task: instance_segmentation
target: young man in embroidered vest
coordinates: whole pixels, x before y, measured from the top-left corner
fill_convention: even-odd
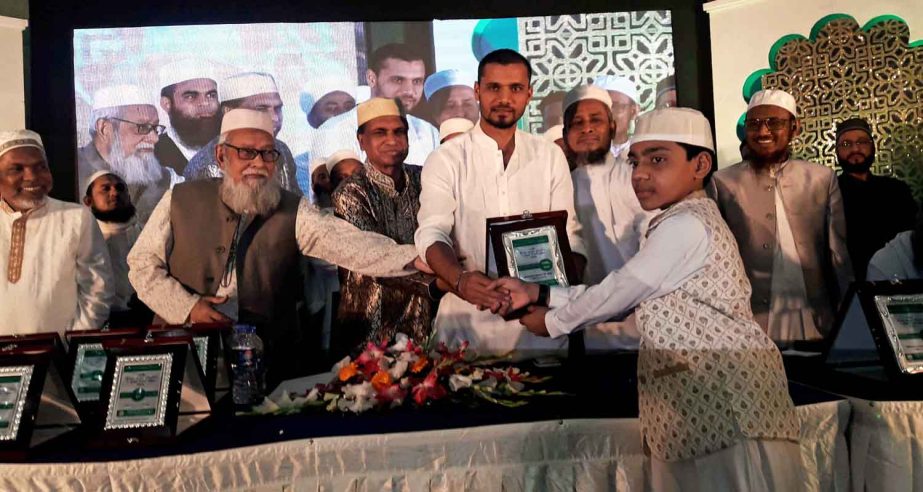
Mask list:
[[[112,295],[112,274],[105,242],[89,210],[79,205],[56,200],[47,196],[54,184],[40,135],[28,130],[0,131],[0,335],[31,334],[50,331],[83,330],[102,328],[108,316]]]
[[[783,90],[767,89],[754,94],[749,103],[745,124],[748,159],[717,171],[707,191],[715,200],[737,242],[752,289],[751,307],[756,319],[773,340],[782,345],[801,340],[819,340],[832,329],[837,308],[853,275],[847,247],[843,202],[835,173],[828,167],[792,158],[789,142],[801,132],[795,98]]]
[[[779,350],[754,320],[749,304],[750,288],[735,241],[716,206],[702,191],[714,167],[714,147],[709,123],[700,112],[682,107],[650,111],[637,119],[629,155],[633,167],[632,184],[644,210],[664,210],[654,218],[639,252],[620,269],[609,273],[601,283],[590,287],[547,288],[513,279],[499,279],[493,286],[511,291],[514,309],[533,303],[521,322],[536,335],[560,337],[583,327],[635,308],[641,337],[638,367],[639,414],[644,443],[652,455],[650,476],[654,490],[795,490],[802,489],[798,418],[791,401]],[[742,464],[733,468],[717,464],[729,462]]]
[[[372,276],[400,276],[410,274],[416,254],[413,245],[400,246],[387,237],[362,231],[342,220],[319,211],[305,199],[282,188],[275,175],[281,154],[275,146],[272,118],[265,112],[241,109],[225,113],[214,159],[220,166],[224,177],[187,182],[164,195],[128,257],[129,279],[141,298],[162,320],[172,324],[233,320],[255,325],[266,346],[267,381],[276,382],[302,374],[317,347],[300,326],[303,284],[299,264],[302,255],[316,257]]]

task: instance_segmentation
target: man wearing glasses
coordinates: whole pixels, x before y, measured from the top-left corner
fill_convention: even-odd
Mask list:
[[[154,147],[166,128],[160,124],[157,109],[137,86],[129,85],[118,85],[103,88],[95,93],[89,125],[90,143],[78,150],[78,183],[85,183],[90,176],[98,171],[110,171],[122,177],[127,185],[132,203],[136,205],[139,223],[144,224],[164,192],[183,179],[172,170],[161,165],[154,154]],[[79,196],[86,190],[80,190]]]
[[[834,171],[824,166],[791,158],[789,143],[801,130],[794,97],[785,91],[769,89],[757,92],[750,100],[745,122],[748,159],[715,173],[710,191],[736,239],[752,289],[751,306],[756,319],[773,340],[784,345],[800,340],[822,339],[831,329],[838,305],[852,276],[852,270],[846,246],[846,229],[841,196]]]
[[[838,163],[843,172],[838,179],[843,198],[847,229],[850,233],[847,242],[857,280],[864,280],[869,261],[875,253],[899,233],[913,228],[916,219],[917,205],[907,184],[896,178],[871,174],[871,167],[875,160],[875,144],[870,125],[863,118],[851,118],[838,123],[836,130],[836,152]]]
[[[361,231],[347,222],[316,210],[306,199],[282,188],[276,177],[281,154],[276,147],[272,117],[266,112],[235,108],[224,115],[214,158],[222,170],[222,177],[185,182],[164,195],[128,256],[129,279],[140,299],[152,309],[161,320],[171,324],[232,321],[255,325],[266,346],[269,384],[303,374],[318,346],[307,337],[301,321],[307,315],[303,311],[302,281],[299,263],[302,255],[315,257],[375,277],[400,276],[414,273],[415,248],[411,245],[398,246],[393,240],[377,234]]]

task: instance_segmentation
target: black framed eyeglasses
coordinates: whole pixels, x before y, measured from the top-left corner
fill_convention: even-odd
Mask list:
[[[228,143],[223,143],[222,145],[236,150],[239,158],[247,161],[254,160],[259,155],[264,162],[276,162],[280,159],[281,153],[275,149],[258,150],[258,149],[238,147]]]
[[[750,118],[745,120],[744,124],[747,131],[759,131],[765,124],[769,129],[771,131],[776,131],[784,129],[792,122],[792,118],[779,118],[771,117],[762,119],[758,118]]]
[[[114,117],[107,118],[108,119],[130,124],[135,125],[136,133],[142,136],[147,135],[152,132],[155,132],[159,136],[163,135],[167,129],[164,125],[144,123],[139,123]]]

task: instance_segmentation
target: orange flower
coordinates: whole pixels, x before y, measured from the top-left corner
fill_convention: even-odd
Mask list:
[[[339,380],[343,382],[347,381],[358,373],[358,368],[356,363],[350,363],[340,369],[338,376]]]
[[[411,367],[411,372],[415,374],[423,371],[427,366],[429,362],[428,358],[422,355]]]
[[[371,383],[375,390],[379,392],[390,386],[393,382],[390,374],[386,371],[380,371],[371,379]]]

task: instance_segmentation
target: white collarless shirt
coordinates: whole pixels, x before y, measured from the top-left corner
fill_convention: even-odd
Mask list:
[[[493,261],[487,264],[486,237],[486,218],[524,213],[564,210],[568,213],[567,233],[571,248],[575,253],[586,254],[574,207],[572,182],[564,155],[556,145],[533,135],[520,131],[515,132],[515,149],[505,169],[502,152],[493,139],[486,135],[478,124],[470,131],[444,144],[431,154],[423,168],[421,202],[415,241],[420,256],[425,258],[426,249],[438,241],[453,247],[463,261],[462,269],[480,271],[496,277],[496,267]],[[440,303],[435,322],[437,339],[449,343],[458,343],[467,340],[479,354],[504,354],[513,350],[526,351],[560,350],[566,347],[566,340],[552,340],[531,335],[515,319],[508,322],[488,311],[481,311],[453,294],[447,294]]]

